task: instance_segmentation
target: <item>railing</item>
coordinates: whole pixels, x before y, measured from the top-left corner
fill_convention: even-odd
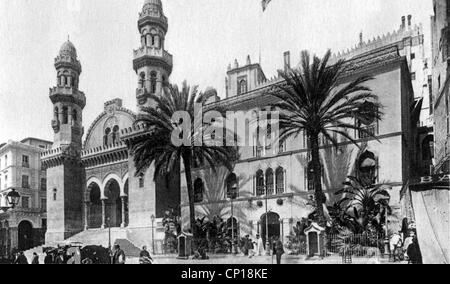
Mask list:
[[[145,56],[158,57],[162,58],[170,65],[172,65],[173,61],[173,56],[165,50],[152,47],[144,46],[136,50],[134,50],[134,58],[136,59]]]

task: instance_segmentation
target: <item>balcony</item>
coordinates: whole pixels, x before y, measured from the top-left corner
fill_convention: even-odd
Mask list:
[[[58,86],[56,87],[50,88],[49,95],[52,102],[52,103],[65,102],[72,103],[74,102],[82,108],[84,108],[86,104],[86,98],[84,93],[72,87],[64,87]]]
[[[154,60],[158,60],[164,63],[169,67],[170,67],[170,72],[173,65],[173,56],[165,50],[147,46],[144,46],[136,50],[134,50],[134,66],[135,70],[136,70],[141,67],[141,64],[145,64],[148,59]]]

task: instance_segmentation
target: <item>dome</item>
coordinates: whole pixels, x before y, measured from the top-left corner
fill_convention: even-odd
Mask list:
[[[72,42],[71,43],[69,39],[68,41],[63,44],[60,50],[59,55],[62,56],[69,56],[75,59],[77,58],[77,52],[75,47]]]
[[[146,0],[143,7],[142,12],[145,14],[149,14],[154,16],[155,17],[159,17],[163,16],[163,11],[162,4],[161,0]]]

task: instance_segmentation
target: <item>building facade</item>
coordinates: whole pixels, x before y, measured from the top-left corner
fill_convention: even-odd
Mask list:
[[[54,118],[52,122],[54,133],[54,147],[42,155],[43,162],[47,170],[48,206],[48,228],[46,236],[46,244],[56,244],[66,241],[74,241],[88,244],[108,246],[108,229],[111,228],[112,240],[126,240],[138,247],[145,245],[160,249],[165,235],[162,225],[162,219],[167,211],[179,210],[180,188],[178,175],[171,178],[169,183],[164,180],[153,181],[152,169],[143,175],[136,176],[133,158],[129,151],[135,141],[149,134],[134,124],[140,107],[151,106],[150,94],[161,94],[163,85],[168,83],[172,68],[172,55],[165,50],[165,36],[168,30],[168,19],[164,14],[161,0],[146,0],[139,16],[138,27],[140,34],[140,47],[133,52],[133,67],[137,76],[136,98],[137,112],[124,108],[120,97],[106,102],[103,110],[85,132],[82,118],[84,106],[89,97],[78,89],[82,69],[75,46],[69,41],[63,44],[55,61],[57,76],[57,86],[50,89],[50,99],[54,106]]]
[[[33,138],[28,138],[19,142],[9,141],[0,148],[0,197],[1,207],[8,207],[6,196],[13,189],[17,191],[21,196],[20,201],[16,208],[8,210],[7,212],[0,212],[0,255],[5,257],[12,249],[25,250],[44,243],[44,236],[47,225],[47,217],[46,213],[47,201],[46,173],[41,164],[40,154],[51,147],[52,143],[47,141]]]
[[[437,173],[442,172],[447,174],[450,170],[450,109],[449,104],[450,96],[449,85],[450,87],[449,74],[450,36],[449,24],[450,16],[449,12],[450,2],[446,0],[433,0],[434,14],[431,19],[432,45],[432,58],[433,80],[433,102],[436,134],[435,137],[435,169]]]
[[[236,164],[233,173],[223,169],[214,173],[210,168],[197,168],[193,175],[197,217],[211,220],[219,217],[235,230],[235,236],[260,235],[265,239],[266,235],[286,238],[291,233],[294,226],[314,210],[308,205],[313,192],[313,184],[309,151],[305,135],[287,140],[277,146],[271,142],[253,147],[239,147],[240,159]],[[412,165],[415,161],[414,132],[419,118],[412,116],[412,106],[414,106],[414,93],[408,61],[397,46],[393,45],[367,52],[347,59],[348,71],[339,83],[343,85],[365,74],[375,79],[367,83],[383,106],[384,120],[371,122],[365,126],[380,140],[368,138],[364,133],[350,133],[358,142],[360,149],[345,139],[341,139],[338,150],[322,141],[321,154],[323,173],[322,182],[330,206],[336,199],[335,192],[342,188],[342,184],[348,176],[359,176],[368,171],[376,177],[377,182],[390,185],[391,205],[393,209],[393,217],[389,225],[391,230],[398,230],[403,213],[400,201],[400,191],[407,183],[413,173]],[[227,98],[207,105],[208,110],[219,106],[230,111],[240,111],[244,113],[258,112],[262,110],[270,110],[276,99],[268,94],[268,90],[275,84],[283,83],[281,77],[267,82],[259,64],[253,64],[248,60],[245,66],[236,65],[227,72]],[[185,228],[189,222],[189,210],[186,193],[186,183],[182,178],[182,215]],[[236,192],[237,199],[229,199]],[[286,57],[285,64],[289,64],[290,59]]]

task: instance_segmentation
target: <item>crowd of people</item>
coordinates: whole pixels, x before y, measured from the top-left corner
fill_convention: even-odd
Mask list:
[[[393,235],[390,240],[390,251],[394,262],[407,260],[409,264],[422,264],[422,257],[418,240],[417,236],[415,231],[411,230],[407,236],[402,236],[405,235],[401,232],[394,234]]]

